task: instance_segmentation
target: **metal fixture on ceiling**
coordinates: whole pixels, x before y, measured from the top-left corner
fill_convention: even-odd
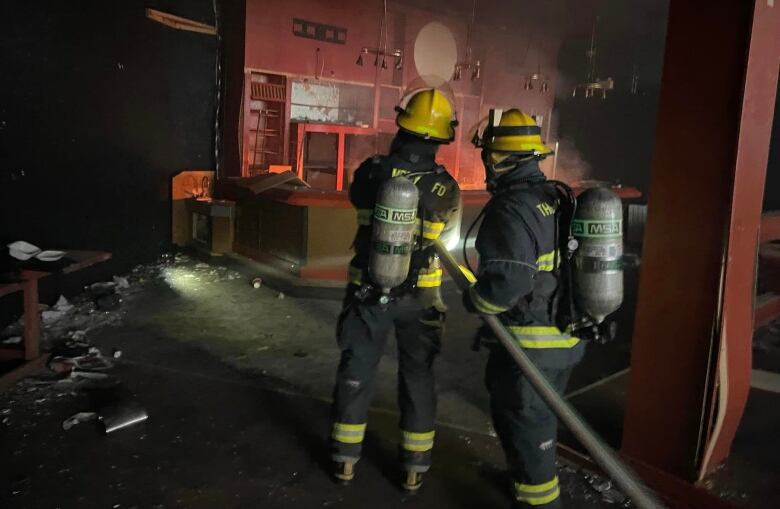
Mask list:
[[[543,76],[541,72],[541,68],[540,64],[538,64],[536,72],[526,75],[525,80],[523,85],[523,89],[527,91],[534,90],[538,87],[539,93],[547,93],[549,90],[549,82],[547,76]]]
[[[467,31],[466,54],[466,58],[464,61],[456,63],[452,79],[456,82],[462,78],[463,71],[471,71],[471,80],[473,81],[479,79],[481,75],[481,64],[480,60],[472,60],[472,56],[471,39],[475,22],[476,0],[473,0],[471,20]]]
[[[387,34],[388,30],[387,15],[387,0],[383,0],[383,16],[380,25],[380,29],[376,47],[362,47],[358,57],[356,61],[356,65],[363,66],[363,55],[371,54],[375,55],[374,66],[383,69],[388,69],[387,58],[395,58],[394,70],[401,70],[403,66],[403,49],[397,49],[387,50]]]
[[[541,55],[544,54],[541,41],[534,31],[535,26],[530,28],[528,36],[528,41],[526,45],[520,65],[525,69],[531,47],[533,47],[536,54],[537,62],[537,69],[525,75],[523,79],[523,90],[528,91],[537,90],[541,93],[547,93],[550,87],[549,84],[550,78],[541,72]]]
[[[603,79],[598,78],[597,69],[597,26],[599,19],[597,16],[593,25],[590,49],[586,52],[587,62],[587,70],[586,81],[576,85],[571,95],[576,98],[578,91],[582,91],[585,98],[593,98],[596,92],[600,92],[602,99],[607,99],[607,91],[614,90],[614,80],[610,77]]]
[[[356,62],[357,65],[363,66],[363,55],[371,54],[375,55],[374,66],[378,66],[384,69],[388,68],[386,60],[386,57],[395,58],[394,69],[401,70],[403,65],[403,50],[397,49],[386,51],[380,48],[363,47]]]

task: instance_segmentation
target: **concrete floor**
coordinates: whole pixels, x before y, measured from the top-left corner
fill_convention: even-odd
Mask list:
[[[421,494],[410,498],[396,489],[397,416],[395,412],[395,371],[392,341],[382,365],[366,442],[366,456],[359,466],[359,483],[347,489],[331,484],[326,473],[327,459],[328,403],[337,357],[333,332],[339,302],[282,297],[270,288],[253,289],[245,276],[234,280],[216,277],[211,267],[188,261],[163,267],[162,274],[125,299],[123,323],[92,331],[88,339],[106,353],[118,347],[123,353],[119,366],[112,371],[123,381],[120,388],[76,391],[71,385],[27,381],[0,396],[0,455],[0,508],[261,507],[449,507],[508,507],[501,450],[489,431],[482,377],[485,353],[472,353],[469,343],[477,322],[461,312],[452,298],[448,334],[437,370],[441,406],[434,467]],[[143,405],[151,416],[145,423],[104,437],[96,423],[86,423],[64,432],[60,423],[75,412],[130,399]],[[567,467],[561,469],[564,499],[577,508],[611,507],[580,471]],[[574,383],[587,384],[612,362],[599,361]]]
[[[780,320],[755,332],[753,343],[753,375],[746,409],[736,435],[729,458],[725,464],[704,481],[704,486],[719,496],[749,508],[777,508],[780,498],[780,441],[777,434],[780,429]]]

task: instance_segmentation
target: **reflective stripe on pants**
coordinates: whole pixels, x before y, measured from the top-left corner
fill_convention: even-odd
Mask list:
[[[516,482],[514,493],[521,507],[528,508],[540,506],[546,509],[558,508],[559,500],[556,461],[557,437],[557,418],[523,375],[512,358],[503,347],[497,345],[491,351],[486,370],[486,380],[490,398],[493,425],[500,439],[512,477]],[[564,393],[573,364],[558,368],[552,367],[550,356],[555,357],[555,351],[568,353],[572,350],[553,349],[528,350],[529,355],[558,393]]]
[[[561,348],[571,348],[577,345],[580,341],[580,339],[564,333],[557,327],[553,326],[510,326],[509,329],[521,347],[532,349]]]
[[[421,433],[402,431],[402,440],[401,445],[404,450],[415,452],[425,452],[430,450],[433,448],[434,442],[435,431]]]
[[[539,506],[548,504],[558,499],[560,495],[560,490],[558,477],[556,476],[549,482],[538,484],[527,484],[514,482],[514,494],[515,498],[518,502],[522,502],[532,506]]]
[[[363,442],[366,427],[366,423],[356,424],[334,422],[331,436],[335,441],[347,444],[355,444]]]
[[[437,287],[441,286],[443,272],[442,269],[434,269],[429,272],[425,272],[422,270],[418,273],[417,286],[421,288],[428,288]]]
[[[398,396],[401,413],[401,430],[430,430],[434,428],[436,401],[433,364],[441,343],[441,322],[425,323],[428,311],[421,308],[416,298],[410,295],[383,307],[378,304],[354,303],[345,309],[339,332],[338,343],[342,353],[338,369],[332,414],[336,423],[357,423],[366,422],[378,365],[383,354],[390,331],[395,329],[398,348],[399,375]],[[362,442],[350,443],[331,436],[331,457],[336,461],[357,461],[361,456]],[[430,449],[419,452],[399,447],[403,468],[424,472],[430,467],[431,453]],[[356,441],[355,435],[338,435]],[[421,443],[409,444],[416,446],[425,446]]]

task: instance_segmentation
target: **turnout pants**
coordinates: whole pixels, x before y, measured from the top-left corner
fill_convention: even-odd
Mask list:
[[[434,438],[434,423],[436,404],[433,368],[434,359],[440,349],[443,315],[434,309],[424,310],[413,296],[406,296],[382,308],[378,304],[354,303],[347,305],[340,318],[338,329],[338,343],[341,350],[341,358],[337,373],[332,411],[333,421],[330,443],[333,460],[337,462],[357,462],[360,457],[377,366],[384,351],[389,331],[395,326],[398,354],[398,402],[401,413],[401,432],[399,452],[403,466],[408,471],[424,472],[429,469]]]
[[[486,370],[486,382],[490,397],[493,424],[502,445],[513,481],[514,496],[520,507],[552,509],[560,507],[560,493],[556,468],[557,418],[522,374],[513,359],[500,344],[492,347]],[[544,350],[525,350],[559,394],[564,391],[575,363],[549,362]]]

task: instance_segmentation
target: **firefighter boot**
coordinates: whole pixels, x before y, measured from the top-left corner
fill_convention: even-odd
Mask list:
[[[343,485],[349,485],[354,478],[355,474],[354,469],[355,463],[349,462],[334,462],[333,466],[332,475],[334,481]]]
[[[422,485],[422,472],[414,471],[404,471],[402,475],[402,486],[405,491],[410,494],[414,494],[419,490]]]

